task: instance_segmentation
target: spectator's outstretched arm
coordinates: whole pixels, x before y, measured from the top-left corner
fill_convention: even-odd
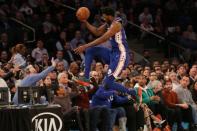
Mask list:
[[[48,74],[49,73],[54,70],[56,66],[56,63],[53,57],[51,61],[52,62],[52,66],[51,66],[44,70],[42,72],[35,75],[30,76],[33,77],[29,79],[32,79],[32,81],[36,82],[46,77]]]

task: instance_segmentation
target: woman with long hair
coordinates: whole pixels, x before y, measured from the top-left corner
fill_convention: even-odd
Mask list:
[[[12,51],[12,56],[9,62],[10,63],[12,63],[14,67],[25,67],[26,65],[26,61],[24,57],[27,51],[26,47],[22,44],[20,43],[21,44],[17,44],[17,45],[13,47],[11,51]]]

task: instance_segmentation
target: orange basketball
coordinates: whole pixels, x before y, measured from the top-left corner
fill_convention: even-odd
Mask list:
[[[81,7],[77,10],[76,15],[79,21],[80,19],[80,21],[83,20],[87,20],[89,18],[90,14],[90,12],[88,8],[86,7]]]

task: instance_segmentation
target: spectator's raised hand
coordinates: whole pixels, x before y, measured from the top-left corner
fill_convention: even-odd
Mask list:
[[[57,62],[55,61],[53,57],[52,56],[51,62],[53,67],[56,67]]]

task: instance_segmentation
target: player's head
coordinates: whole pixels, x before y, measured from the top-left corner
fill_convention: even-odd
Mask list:
[[[102,17],[105,22],[110,23],[113,19],[114,15],[115,17],[115,12],[112,8],[108,7],[106,7],[102,9]]]

